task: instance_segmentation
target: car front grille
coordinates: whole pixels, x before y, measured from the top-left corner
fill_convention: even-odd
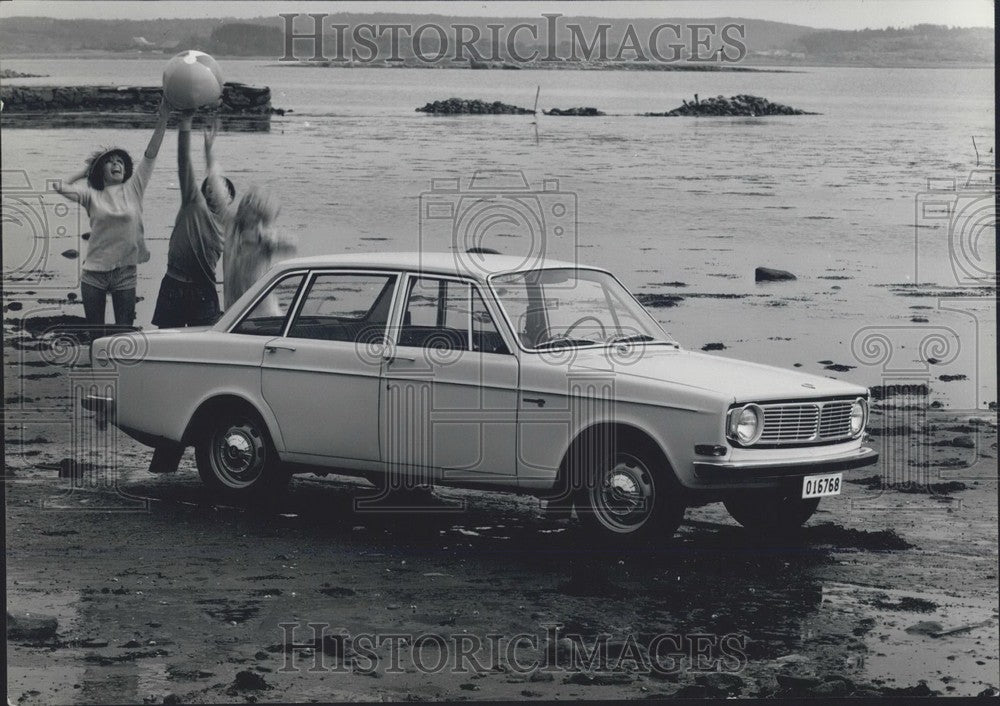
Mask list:
[[[764,414],[764,423],[762,432],[757,444],[788,444],[830,441],[851,438],[850,417],[853,400],[831,400],[802,403],[761,404]]]

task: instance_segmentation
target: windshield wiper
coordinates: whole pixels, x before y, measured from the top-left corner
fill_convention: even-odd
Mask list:
[[[647,342],[655,340],[652,336],[645,334],[636,334],[634,335],[624,336],[613,338],[608,342],[612,344],[640,342]]]
[[[547,341],[534,346],[535,350],[546,349],[560,347],[574,347],[582,345],[593,345],[597,342],[587,339],[560,338]]]

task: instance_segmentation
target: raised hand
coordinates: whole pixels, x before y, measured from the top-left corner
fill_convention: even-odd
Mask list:
[[[218,115],[217,115],[206,121],[206,124],[203,131],[204,133],[204,146],[206,155],[210,154],[220,126],[221,121]]]

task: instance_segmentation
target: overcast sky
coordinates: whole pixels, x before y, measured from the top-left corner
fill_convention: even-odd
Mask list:
[[[0,17],[22,15],[67,18],[110,18],[147,19],[159,17],[243,17],[272,16],[282,12],[392,12],[492,16],[537,16],[544,12],[557,12],[565,15],[621,17],[666,17],[689,18],[734,17],[765,19],[824,28],[845,29],[875,28],[930,23],[957,26],[994,26],[993,0],[671,0],[608,2],[584,1],[578,2],[538,1],[460,2],[432,1],[314,2],[162,0],[95,2],[85,0],[7,0],[0,3]]]

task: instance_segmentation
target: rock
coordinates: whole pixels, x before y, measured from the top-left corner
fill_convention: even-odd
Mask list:
[[[454,98],[436,101],[426,104],[422,107],[416,108],[416,112],[423,112],[433,114],[535,114],[535,111],[497,101],[491,103],[482,101],[477,99],[473,100]]]
[[[575,672],[566,679],[564,683],[589,686],[607,686],[631,684],[633,680],[632,675],[627,673],[611,672],[599,672],[595,673],[581,672]]]
[[[799,676],[779,673],[775,677],[780,687],[783,689],[799,692],[810,690],[816,687],[821,683],[819,679],[814,677]]]
[[[67,259],[75,259],[79,257],[79,252],[75,249],[67,249],[60,254]]]
[[[976,445],[974,440],[970,436],[964,435],[953,438],[950,445],[961,448],[974,449]]]
[[[707,687],[718,692],[722,692],[723,696],[733,696],[738,694],[745,688],[745,681],[737,675],[724,672],[715,672],[699,675],[695,679],[696,683]]]
[[[744,94],[728,97],[720,96],[700,100],[696,93],[692,104],[682,99],[682,106],[666,112],[658,113],[645,113],[644,116],[660,117],[693,116],[697,117],[706,116],[745,116],[754,117],[772,115],[811,115],[816,114],[769,101],[761,97]]]
[[[58,628],[58,622],[55,617],[43,615],[31,615],[22,613],[15,615],[7,611],[6,615],[7,623],[7,640],[12,641],[20,641],[43,642],[55,640]]]
[[[605,113],[593,107],[579,107],[575,108],[561,109],[555,108],[548,110],[543,110],[544,115],[561,116],[603,116]]]
[[[702,346],[701,350],[704,351],[722,350],[726,348],[725,344],[716,342],[717,343],[708,343]]]
[[[992,686],[988,686],[988,687],[977,694],[977,697],[992,698],[1000,696],[1000,690]]]
[[[255,691],[266,690],[273,687],[267,684],[264,678],[261,674],[247,670],[243,670],[236,674],[232,687],[237,690],[251,690]]]
[[[904,632],[911,634],[933,635],[943,631],[943,626],[939,623],[935,621],[921,621],[906,628]]]
[[[529,682],[541,683],[544,682],[550,682],[554,681],[554,676],[551,672],[547,672],[536,669],[532,673],[528,679]]]
[[[787,271],[765,267],[757,267],[755,270],[755,282],[772,281],[784,281],[795,280],[798,278],[795,275]]]
[[[916,686],[896,688],[898,687],[882,687],[881,690],[883,694],[887,696],[902,697],[910,696],[917,697],[926,697],[939,695],[940,692],[932,690],[928,687],[925,681],[921,680]]]

